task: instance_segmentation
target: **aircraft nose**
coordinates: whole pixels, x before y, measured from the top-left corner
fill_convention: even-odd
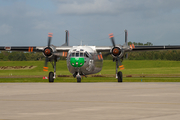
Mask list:
[[[84,64],[84,58],[78,57],[74,57],[70,58],[70,64],[74,67],[82,67]]]

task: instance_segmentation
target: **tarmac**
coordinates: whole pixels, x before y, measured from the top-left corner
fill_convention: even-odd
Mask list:
[[[137,83],[130,83],[125,83],[0,83],[0,120],[171,120],[180,120],[180,83],[145,83],[141,82]]]

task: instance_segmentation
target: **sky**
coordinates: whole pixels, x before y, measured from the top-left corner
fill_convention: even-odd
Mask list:
[[[128,31],[128,41],[145,43],[150,42],[154,45],[180,45],[180,0],[0,0],[0,46],[46,46],[48,38],[48,33],[53,33],[52,44],[56,46],[61,46],[65,41],[65,30],[69,30],[69,40],[70,46],[79,45],[82,43],[84,45],[111,46],[112,44],[109,38],[109,34],[112,33],[114,34],[116,44],[124,44],[124,30],[127,29]]]

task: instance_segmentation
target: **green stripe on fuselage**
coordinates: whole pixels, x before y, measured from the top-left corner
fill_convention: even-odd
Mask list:
[[[82,57],[71,57],[70,60],[70,64],[74,67],[82,67],[84,64],[84,58]]]

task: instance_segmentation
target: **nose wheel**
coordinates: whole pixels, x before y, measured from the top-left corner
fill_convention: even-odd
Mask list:
[[[80,77],[79,72],[76,76],[77,80],[77,83],[81,83],[81,75]]]
[[[77,83],[81,83],[81,77],[77,77]]]

